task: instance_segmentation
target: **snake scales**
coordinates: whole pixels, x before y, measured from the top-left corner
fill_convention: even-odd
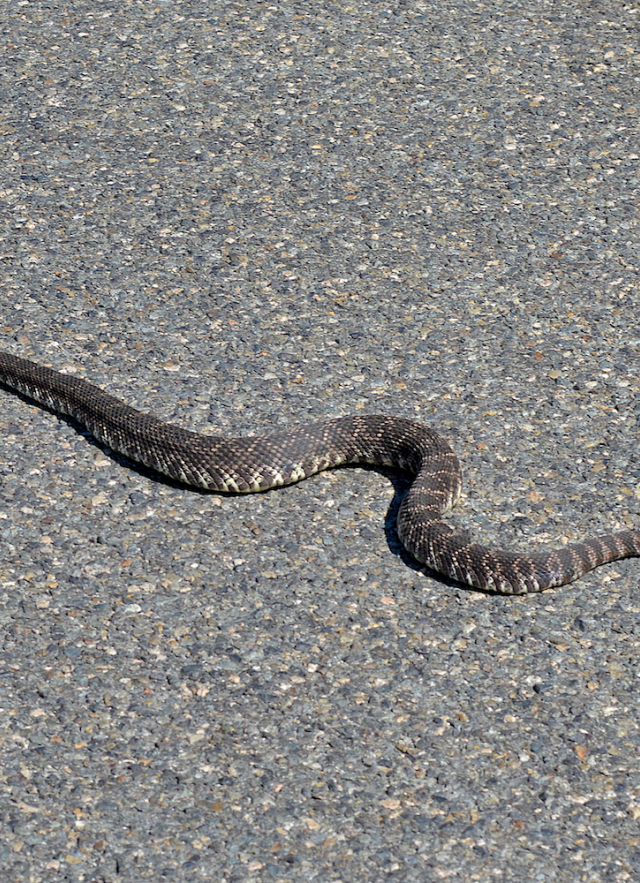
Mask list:
[[[554,551],[524,554],[495,550],[475,543],[443,522],[442,515],[456,503],[462,487],[458,458],[443,438],[430,428],[406,419],[387,416],[347,416],[258,437],[228,438],[201,435],[161,421],[138,411],[82,379],[61,373],[0,351],[0,382],[57,412],[73,417],[108,447],[171,478],[196,487],[231,493],[249,493],[294,483],[320,471],[337,466],[359,464],[396,467],[415,476],[412,484],[399,509],[397,523],[400,540],[413,557],[435,572],[465,585],[506,594],[522,594],[568,583],[598,566],[625,557],[640,556],[640,531],[627,530],[575,543]]]

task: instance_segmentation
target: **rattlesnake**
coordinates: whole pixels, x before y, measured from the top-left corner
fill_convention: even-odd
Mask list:
[[[0,382],[57,412],[73,417],[108,447],[171,478],[199,488],[232,493],[250,493],[295,483],[317,472],[337,466],[361,464],[399,468],[415,477],[398,510],[397,525],[399,538],[411,555],[430,569],[457,582],[477,588],[508,594],[522,594],[569,583],[595,567],[625,557],[640,556],[640,531],[626,530],[572,544],[551,552],[518,553],[496,550],[473,542],[446,524],[441,516],[456,503],[462,486],[458,458],[445,440],[432,429],[407,419],[383,415],[342,417],[260,436],[229,438],[202,435],[159,420],[129,406],[90,383],[0,351]]]

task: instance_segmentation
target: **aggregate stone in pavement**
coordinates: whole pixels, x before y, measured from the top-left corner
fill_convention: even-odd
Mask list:
[[[640,523],[638,158],[638,6],[622,2],[289,2],[21,3],[3,3],[0,100],[0,348],[85,377],[142,409],[204,432],[241,435],[348,413],[390,413],[430,422],[449,438],[463,462],[466,496],[453,520],[486,542],[525,550]],[[400,550],[393,517],[407,481],[391,473],[360,469],[331,471],[292,488],[248,498],[217,497],[172,484],[105,451],[75,425],[0,390],[0,813],[1,879],[27,883],[136,880],[289,881],[634,881],[640,865],[639,561],[606,566],[563,589],[523,598],[502,598],[461,589],[424,573]]]

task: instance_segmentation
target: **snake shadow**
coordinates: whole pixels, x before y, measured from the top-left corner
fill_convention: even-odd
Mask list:
[[[412,483],[412,478],[404,473],[385,467],[365,466],[360,467],[369,471],[373,471],[387,478],[393,486],[394,494],[385,516],[384,527],[385,536],[389,550],[409,568],[435,580],[444,586],[484,594],[496,594],[489,591],[476,588],[454,580],[429,568],[411,556],[400,541],[397,530],[397,516],[401,504]]]

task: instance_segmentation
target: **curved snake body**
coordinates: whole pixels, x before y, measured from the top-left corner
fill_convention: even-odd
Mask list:
[[[0,351],[0,382],[57,412],[73,417],[109,448],[174,479],[199,488],[232,493],[250,493],[295,483],[320,471],[344,465],[366,464],[399,468],[415,477],[398,511],[398,536],[411,555],[430,569],[457,582],[481,589],[508,594],[534,592],[571,582],[597,566],[626,557],[640,556],[640,531],[626,530],[576,543],[550,552],[518,553],[496,550],[473,542],[446,524],[441,517],[457,502],[461,488],[461,471],[456,455],[439,433],[416,422],[392,416],[349,416],[256,437],[228,438],[203,435],[177,427],[134,409],[90,383]]]

